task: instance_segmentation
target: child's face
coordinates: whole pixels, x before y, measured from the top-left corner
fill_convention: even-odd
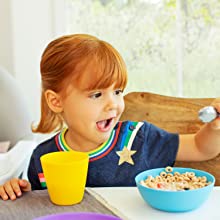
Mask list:
[[[113,85],[105,89],[99,89],[92,91],[83,91],[72,86],[69,90],[68,95],[62,102],[63,108],[63,116],[68,127],[71,138],[76,145],[83,147],[88,146],[92,146],[97,147],[108,139],[110,135],[112,130],[118,121],[124,109],[124,103],[123,96],[122,92],[120,88],[114,88],[114,85]]]

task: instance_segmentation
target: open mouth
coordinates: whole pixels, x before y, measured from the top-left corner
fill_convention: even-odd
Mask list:
[[[108,119],[96,122],[97,127],[99,131],[108,131],[110,129],[113,122],[113,118],[110,118]]]

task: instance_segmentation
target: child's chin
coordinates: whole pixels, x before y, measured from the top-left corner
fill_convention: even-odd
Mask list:
[[[111,133],[111,131],[107,132],[102,132],[101,136],[102,142],[103,142],[107,141],[110,137]]]

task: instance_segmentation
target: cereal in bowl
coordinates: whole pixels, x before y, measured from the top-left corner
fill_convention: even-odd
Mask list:
[[[173,171],[172,167],[169,166],[164,169],[159,175],[155,177],[151,176],[148,176],[147,179],[141,181],[140,184],[147,187],[160,190],[172,191],[176,191],[191,190],[201,188],[211,184],[211,182],[208,182],[206,177],[204,176],[196,176],[194,172],[188,172],[182,173],[176,172],[172,173]]]

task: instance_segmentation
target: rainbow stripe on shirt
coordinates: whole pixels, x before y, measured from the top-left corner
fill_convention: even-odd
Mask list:
[[[121,127],[122,123],[123,122],[119,122],[118,125],[117,129],[113,129],[110,136],[108,140],[101,145],[101,146],[94,150],[88,152],[89,158],[89,162],[91,162],[99,159],[102,158],[108,154],[114,147],[117,142]],[[55,140],[57,147],[59,151],[73,151],[67,144],[64,137],[67,130],[67,128],[65,129],[57,135],[56,134]]]
[[[89,162],[92,162],[102,158],[108,154],[114,147],[117,142],[121,127],[122,123],[123,122],[119,122],[117,128],[112,131],[110,136],[108,140],[99,147],[97,149],[88,152],[89,158]],[[60,132],[60,133],[55,136],[55,142],[57,147],[59,151],[73,151],[67,144],[64,137],[67,130],[67,127]],[[45,188],[46,186],[45,178],[43,173],[39,173],[38,176],[42,187]]]

